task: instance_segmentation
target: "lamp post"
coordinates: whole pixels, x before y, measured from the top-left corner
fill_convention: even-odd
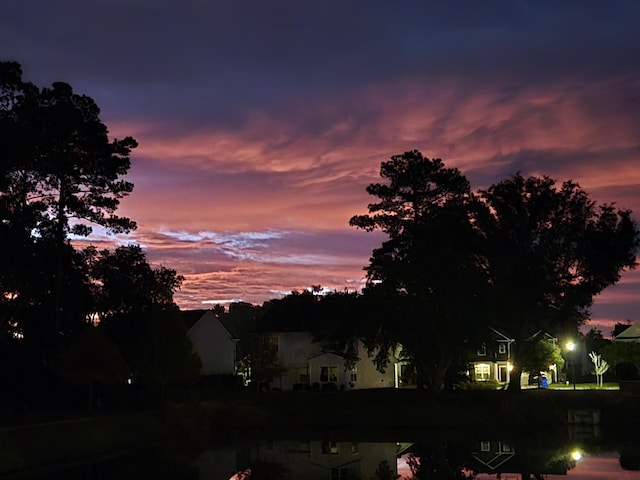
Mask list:
[[[569,357],[571,357],[572,372],[573,382],[573,390],[576,390],[576,386],[575,367],[575,360],[573,357],[573,353],[576,347],[575,343],[573,341],[569,341],[566,345],[566,348],[569,352]]]

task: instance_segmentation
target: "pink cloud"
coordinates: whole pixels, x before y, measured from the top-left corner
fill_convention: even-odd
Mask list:
[[[559,180],[574,179],[599,202],[618,201],[623,207],[640,210],[637,136],[638,114],[623,107],[626,96],[640,85],[634,80],[622,78],[593,84],[566,80],[550,87],[524,87],[504,78],[494,84],[447,78],[419,78],[366,88],[331,98],[308,99],[284,105],[275,111],[255,110],[234,126],[204,124],[189,133],[172,132],[170,120],[158,119],[141,123],[113,122],[110,130],[120,136],[131,134],[141,143],[134,153],[131,175],[137,189],[123,204],[122,212],[140,223],[134,237],[147,246],[151,258],[177,269],[188,277],[178,298],[185,306],[220,297],[244,298],[254,302],[268,299],[273,291],[287,291],[318,283],[339,288],[346,283],[360,281],[374,242],[364,241],[347,256],[331,251],[323,253],[324,265],[311,261],[327,243],[322,232],[349,231],[348,220],[352,215],[364,212],[370,199],[364,189],[367,184],[378,180],[378,165],[392,155],[417,147],[426,155],[443,158],[447,166],[460,168],[472,181],[472,188],[481,188],[521,169],[524,174],[547,174]],[[215,249],[210,250],[206,242],[177,243],[160,233],[167,230],[189,232],[306,231],[318,236],[318,242],[305,245],[306,252],[289,250],[290,257],[300,260],[295,266],[264,257],[221,259]],[[622,289],[608,291],[597,299],[600,306],[632,302],[638,276],[626,273]],[[600,309],[595,320],[610,321]],[[635,288],[626,289],[632,280]]]

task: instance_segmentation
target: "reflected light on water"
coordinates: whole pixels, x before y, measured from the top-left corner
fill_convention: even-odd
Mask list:
[[[250,480],[251,478],[251,469],[246,469],[241,471],[240,471],[233,475],[229,480]]]

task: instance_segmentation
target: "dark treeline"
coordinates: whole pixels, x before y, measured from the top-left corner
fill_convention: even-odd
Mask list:
[[[91,98],[74,93],[69,85],[57,82],[48,88],[40,88],[23,80],[20,65],[13,62],[0,63],[0,237],[3,247],[0,266],[0,354],[3,367],[0,379],[4,396],[0,401],[5,406],[24,408],[31,406],[73,406],[67,394],[75,388],[88,392],[84,397],[91,409],[100,400],[93,387],[137,383],[144,391],[143,397],[160,398],[169,383],[192,383],[197,379],[199,360],[192,355],[180,312],[172,299],[183,278],[173,270],[162,267],[152,268],[138,244],[114,249],[75,248],[70,238],[87,236],[96,224],[110,233],[125,233],[136,228],[135,221],[116,215],[120,200],[132,191],[133,185],[124,179],[130,167],[130,153],[137,145],[134,139],[109,140],[107,128],[99,119],[99,109]]]
[[[575,334],[587,317],[595,295],[619,280],[622,270],[634,267],[640,236],[630,211],[595,203],[575,182],[558,183],[551,178],[514,175],[475,193],[462,173],[412,150],[381,163],[381,182],[366,187],[374,199],[368,214],[354,216],[349,223],[359,229],[384,231],[388,238],[373,252],[366,268],[368,282],[362,292],[336,292],[320,296],[318,288],[266,302],[261,306],[238,303],[215,311],[242,334],[237,356],[252,362],[254,381],[267,380],[281,368],[265,346],[263,332],[303,329],[349,361],[355,359],[354,341],[361,339],[382,370],[399,350],[418,386],[439,391],[464,369],[466,352],[486,339],[489,326],[506,331],[516,342],[512,388],[519,389],[521,369],[533,358],[542,331],[555,335]],[[114,398],[128,382],[136,388],[141,402],[156,401],[198,381],[199,362],[186,336],[185,319],[172,298],[184,279],[173,269],[150,266],[140,246],[133,244],[112,249],[76,248],[71,239],[88,236],[96,225],[115,235],[136,229],[135,221],[116,215],[120,200],[132,192],[134,185],[125,180],[136,141],[129,137],[111,140],[94,101],[61,82],[43,89],[23,80],[19,63],[4,62],[0,64],[0,239],[5,250],[0,261],[0,345],[2,406],[56,405],[56,394],[78,388],[90,409],[109,392]],[[58,404],[69,405],[69,399],[61,393]]]

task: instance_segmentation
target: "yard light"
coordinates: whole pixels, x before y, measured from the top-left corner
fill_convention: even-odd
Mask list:
[[[577,461],[578,461],[582,458],[582,454],[579,449],[578,451],[577,449],[571,452],[571,456],[572,460]]]

